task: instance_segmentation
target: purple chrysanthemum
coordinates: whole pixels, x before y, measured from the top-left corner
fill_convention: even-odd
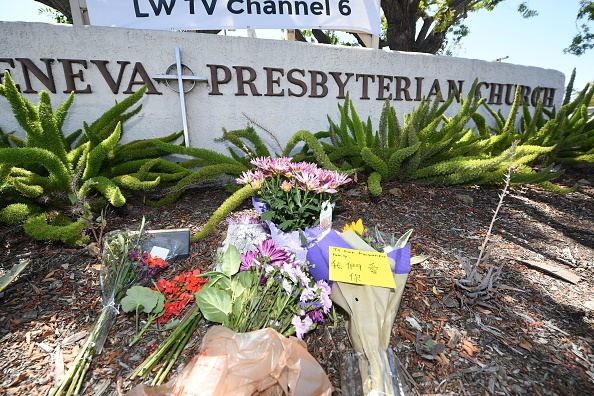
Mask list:
[[[321,312],[318,310],[311,310],[313,311],[309,311],[306,315],[315,323],[319,324],[323,324],[324,322],[324,318],[322,312]]]
[[[265,261],[271,265],[280,265],[286,261],[290,260],[290,254],[284,249],[278,246],[274,240],[270,239],[267,239],[260,243],[261,244],[256,245],[256,249],[260,257]]]

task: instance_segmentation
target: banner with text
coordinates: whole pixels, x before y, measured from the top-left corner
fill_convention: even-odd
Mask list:
[[[247,29],[307,29],[314,28],[350,31],[359,31],[379,35],[381,30],[379,4],[374,0],[86,0],[91,25],[143,29],[178,30]]]

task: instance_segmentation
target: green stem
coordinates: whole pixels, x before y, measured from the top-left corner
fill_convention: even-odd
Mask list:
[[[250,312],[259,312],[260,306],[263,301],[263,297],[256,299],[251,299],[251,303],[252,307],[251,306]],[[249,317],[248,321],[243,329],[237,329],[241,332],[245,332],[249,331],[252,325],[252,319],[257,315],[248,315]],[[257,291],[259,283],[259,280],[264,272],[264,264],[258,275],[256,283],[254,286],[256,290],[250,294],[253,296],[257,295]],[[265,296],[269,289],[270,289],[269,282],[267,282],[265,289],[262,291],[261,296]],[[257,301],[254,307],[253,303],[254,301]],[[272,273],[271,276],[275,276]]]
[[[179,338],[183,338],[187,332],[193,333],[195,330],[201,318],[201,314],[196,304],[173,332],[169,336],[140,366],[138,366],[130,376],[131,381],[137,377],[143,377],[152,371],[152,370],[165,355],[170,352],[172,347],[174,347]]]
[[[67,396],[74,394],[78,394],[91,362],[95,354],[95,344],[101,333],[105,322],[107,320],[111,307],[106,307],[101,311],[100,315],[92,328],[88,338],[69,370],[60,383],[50,394],[50,396],[57,396],[62,395],[65,391]]]
[[[171,370],[174,364],[177,360],[181,354],[197,327],[199,323],[201,318],[197,315],[190,323],[187,330],[189,330],[184,333],[183,337],[175,347],[170,355],[157,374],[156,378],[153,382],[153,385],[161,385]]]
[[[143,334],[147,331],[149,327],[153,322],[156,318],[154,315],[149,315],[146,323],[138,333],[138,329],[135,337],[130,344],[131,347],[141,339]],[[138,328],[138,316],[137,318],[137,330]]]

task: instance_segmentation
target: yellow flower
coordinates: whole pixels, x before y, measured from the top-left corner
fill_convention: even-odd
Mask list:
[[[350,230],[352,230],[357,234],[361,236],[366,232],[369,231],[363,226],[362,219],[358,219],[357,222],[353,222],[350,224],[346,224],[344,227],[343,232]]]

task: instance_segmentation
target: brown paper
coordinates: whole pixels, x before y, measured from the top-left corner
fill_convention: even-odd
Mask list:
[[[247,333],[237,333],[220,326],[214,326],[207,332],[202,342],[201,352],[191,360],[178,377],[164,385],[152,388],[144,385],[140,385],[131,390],[126,396],[200,396],[204,395],[237,396],[263,395],[268,396],[284,395],[291,396],[331,396],[332,387],[323,369],[307,350],[304,342],[294,337],[286,338],[274,330],[269,328]]]

